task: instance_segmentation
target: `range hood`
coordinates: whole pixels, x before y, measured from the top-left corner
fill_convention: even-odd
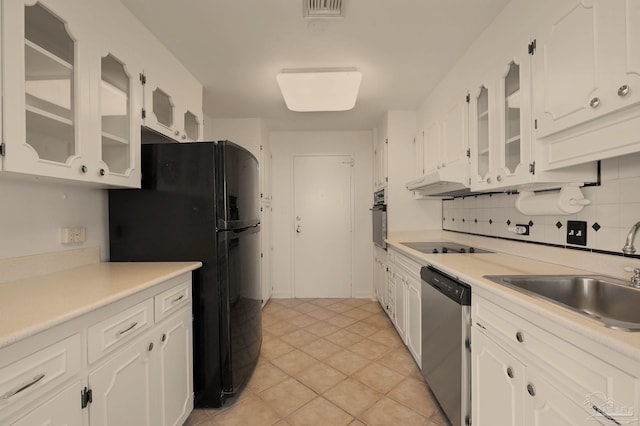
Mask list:
[[[420,195],[444,198],[451,198],[456,196],[471,195],[470,188],[466,185],[457,179],[446,175],[449,174],[443,171],[447,169],[440,169],[432,173],[423,176],[415,180],[406,183],[406,188],[410,191],[418,192]]]

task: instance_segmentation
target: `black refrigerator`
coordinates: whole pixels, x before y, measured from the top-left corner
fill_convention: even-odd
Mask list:
[[[142,189],[109,189],[110,261],[201,261],[204,267],[195,271],[193,283],[194,341],[194,387],[196,407],[220,407],[226,399],[241,390],[255,368],[262,341],[260,267],[258,163],[255,157],[245,149],[228,141],[188,143],[155,143],[142,145]]]

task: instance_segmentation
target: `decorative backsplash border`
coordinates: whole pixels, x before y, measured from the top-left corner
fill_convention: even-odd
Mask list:
[[[592,202],[580,212],[570,215],[526,216],[515,209],[516,194],[501,193],[474,195],[443,201],[442,229],[444,230],[518,241],[523,241],[559,247],[591,251],[608,254],[622,255],[622,249],[631,226],[640,220],[640,154],[634,154],[601,161],[601,185],[582,188],[583,195]],[[587,246],[570,245],[566,243],[567,221],[585,221],[587,225]],[[518,235],[508,232],[508,227],[518,224],[529,225],[530,236]],[[640,234],[634,242],[640,254]]]

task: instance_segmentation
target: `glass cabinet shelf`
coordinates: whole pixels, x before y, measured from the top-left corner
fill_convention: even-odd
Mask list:
[[[49,79],[64,78],[71,79],[73,72],[73,65],[61,58],[43,48],[30,40],[26,39],[25,46],[26,80],[34,80]]]

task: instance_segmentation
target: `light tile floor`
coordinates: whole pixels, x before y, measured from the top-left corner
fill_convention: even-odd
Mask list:
[[[373,425],[415,425],[444,426],[448,424],[412,357],[397,334],[392,324],[378,303],[365,299],[272,299],[263,311],[263,344],[258,365],[246,388],[234,403],[219,409],[195,409],[184,426],[229,425]]]

